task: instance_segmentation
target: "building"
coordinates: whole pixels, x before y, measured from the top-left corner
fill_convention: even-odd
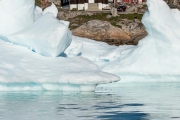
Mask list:
[[[68,5],[70,4],[70,0],[61,0],[61,6]]]
[[[105,7],[108,6],[108,0],[70,0],[70,10],[73,10],[71,9],[76,8],[78,10],[87,10],[92,11],[90,10],[94,11],[98,11],[101,10]]]
[[[57,5],[61,5],[61,0],[46,0],[46,2],[50,2],[56,4]]]
[[[41,0],[41,4],[43,4],[40,6],[45,6],[47,2],[53,3],[57,5],[62,5],[60,6],[69,5],[70,4],[70,0]]]
[[[130,3],[142,4],[146,2],[146,0],[114,0],[115,3],[119,2],[123,2]]]
[[[70,5],[70,10],[74,9],[74,8],[78,10],[84,10],[95,11],[99,11],[108,6],[108,0],[41,0],[42,8],[44,8],[45,7],[47,2],[53,2],[54,4],[63,6],[66,5]]]

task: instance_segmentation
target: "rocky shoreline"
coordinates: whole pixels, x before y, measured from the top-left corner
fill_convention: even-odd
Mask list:
[[[139,19],[135,17],[135,18],[128,19],[126,18],[122,18],[121,19],[122,15],[113,16],[108,12],[105,13],[81,11],[59,11],[58,15],[58,19],[62,20],[66,20],[70,21],[70,31],[71,29],[73,35],[87,38],[108,43],[110,45],[115,45],[117,46],[125,44],[132,45],[136,45],[140,39],[144,38],[147,34],[143,25],[140,20],[140,17]],[[92,17],[96,15],[98,17],[104,15],[106,15],[101,18],[94,18]],[[88,20],[82,20],[86,18]],[[88,18],[89,16],[89,20]]]

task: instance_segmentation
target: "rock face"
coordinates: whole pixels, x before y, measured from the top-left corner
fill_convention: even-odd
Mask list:
[[[129,44],[133,45],[131,44],[135,45],[138,44],[138,41],[145,37],[146,35],[147,37],[147,33],[142,23],[138,19],[134,19],[134,21],[125,19],[121,21],[116,23],[116,25],[122,26],[122,30],[126,33],[131,37],[131,39],[124,41],[121,42],[124,44]]]
[[[111,45],[118,45],[122,44],[122,41],[125,41],[130,39],[131,37],[127,34],[121,29],[117,27],[111,25],[109,22],[105,21],[96,20],[93,20],[89,21],[83,25],[73,30],[72,29],[72,34],[77,36],[84,37],[96,40],[105,42]]]

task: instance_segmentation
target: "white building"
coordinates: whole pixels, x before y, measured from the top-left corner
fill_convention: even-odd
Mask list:
[[[76,8],[78,10],[83,10],[96,11],[101,10],[105,7],[108,6],[108,0],[71,0],[70,3],[70,10],[73,10],[71,9]]]

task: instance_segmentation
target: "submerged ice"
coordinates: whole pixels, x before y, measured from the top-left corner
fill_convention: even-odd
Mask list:
[[[177,10],[171,10],[163,0],[147,0],[148,10],[144,15],[142,21],[148,33],[148,36],[141,40],[137,46],[130,46],[126,45],[117,47],[118,46],[111,46],[105,43],[95,41],[85,38],[76,37],[71,35],[71,32],[68,28],[69,22],[56,19],[57,13],[57,9],[54,4],[43,11],[42,9],[34,5],[34,0],[18,0],[18,2],[14,2],[14,0],[0,0],[0,15],[3,17],[0,20],[0,77],[0,91],[17,90],[50,90],[73,91],[93,91],[97,85],[107,83],[119,81],[121,76],[121,82],[132,81],[158,81],[156,80],[165,81],[178,81],[180,74],[180,63],[179,65],[180,57],[179,52],[180,50],[179,43],[180,36],[178,32],[180,28],[179,16],[180,12]]]

